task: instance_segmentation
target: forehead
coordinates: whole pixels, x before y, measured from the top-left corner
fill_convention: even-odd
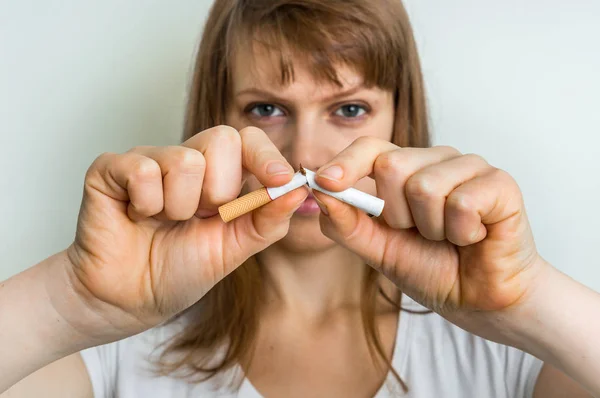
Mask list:
[[[282,80],[282,67],[280,63],[280,58],[278,53],[255,47],[251,49],[242,49],[236,52],[231,64],[232,90],[234,95],[246,89],[253,88],[282,93],[295,93],[299,96],[304,98],[330,95],[340,91],[344,91],[361,86],[364,82],[362,74],[350,66],[339,64],[335,66],[336,77],[340,85],[336,84],[333,80],[325,78],[315,72],[313,67],[302,56],[298,55],[291,58],[291,63],[293,67],[293,74],[289,81]]]

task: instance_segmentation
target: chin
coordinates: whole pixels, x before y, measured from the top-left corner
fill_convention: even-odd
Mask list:
[[[302,253],[321,252],[336,246],[337,244],[322,233],[319,224],[319,215],[303,216],[297,214],[292,217],[288,234],[274,245],[289,252]]]

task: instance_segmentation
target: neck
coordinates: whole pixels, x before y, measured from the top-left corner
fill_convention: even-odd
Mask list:
[[[366,266],[359,257],[340,246],[336,245],[318,253],[291,253],[278,245],[274,245],[257,255],[263,276],[264,296],[267,307],[293,311],[307,317],[321,317],[340,309],[355,309],[359,308]]]

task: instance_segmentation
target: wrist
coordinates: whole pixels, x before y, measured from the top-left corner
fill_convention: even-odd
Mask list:
[[[44,305],[47,318],[41,322],[40,339],[51,344],[54,349],[53,355],[57,357],[63,357],[91,346],[99,344],[84,326],[87,322],[86,318],[94,315],[84,305],[74,286],[71,276],[72,270],[72,264],[66,251],[61,251],[40,263],[31,269],[33,282],[38,286],[40,303],[31,303]]]
[[[562,308],[560,284],[568,283],[568,277],[548,263],[540,258],[537,266],[538,270],[530,281],[530,287],[520,303],[512,308],[506,310],[501,317],[501,329],[503,333],[504,344],[513,346],[539,357],[548,355],[548,351],[557,336],[552,336],[556,329],[551,326],[561,321],[558,312]]]
[[[561,370],[590,391],[600,394],[600,381],[597,376],[600,372],[600,346],[595,336],[600,335],[600,320],[596,315],[600,306],[600,294],[579,283],[557,269],[546,263],[527,297],[519,307],[507,312],[503,319],[506,344],[516,347],[531,354]]]
[[[76,275],[75,271],[77,256],[73,254],[72,246],[66,250],[56,255],[61,260],[53,262],[46,267],[45,288],[50,302],[55,312],[71,330],[72,336],[81,349],[118,340],[140,332],[149,327],[114,305],[101,301],[89,291]]]
[[[62,279],[60,269],[70,266],[65,253],[59,253],[14,276],[0,284],[0,346],[2,358],[0,365],[0,393],[24,377],[52,362],[92,345],[88,337],[72,328],[56,309],[54,303],[68,301],[68,295],[64,294],[66,290],[60,286]],[[54,286],[53,291],[46,289],[50,285]]]

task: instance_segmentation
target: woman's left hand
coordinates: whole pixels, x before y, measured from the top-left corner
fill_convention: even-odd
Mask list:
[[[364,176],[375,178],[378,196],[386,201],[382,216],[375,219],[355,208],[319,192],[314,193],[329,215],[320,218],[322,232],[328,237],[358,254],[397,285],[402,291],[423,305],[431,309],[473,331],[476,316],[480,325],[480,315],[496,317],[499,311],[504,312],[518,307],[525,302],[536,281],[536,276],[548,265],[538,255],[518,185],[508,173],[490,165],[482,157],[471,154],[464,155],[451,147],[401,148],[384,140],[362,137],[317,171],[317,183],[327,190],[338,191],[351,187]],[[342,167],[341,179],[324,178],[323,172],[331,166]]]

